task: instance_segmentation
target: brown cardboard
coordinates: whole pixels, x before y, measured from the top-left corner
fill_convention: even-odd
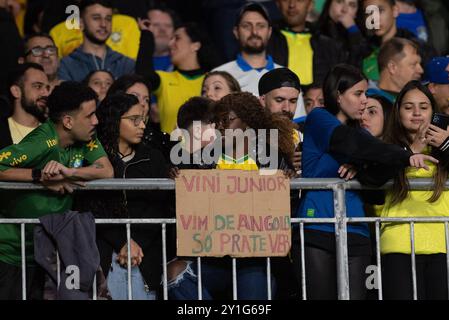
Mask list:
[[[227,255],[234,257],[253,257],[286,256],[291,246],[290,201],[290,184],[288,179],[279,171],[272,175],[263,175],[256,171],[226,170],[181,170],[176,182],[177,256],[208,256],[221,257]]]

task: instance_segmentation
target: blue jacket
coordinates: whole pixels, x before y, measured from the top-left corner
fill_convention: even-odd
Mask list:
[[[82,81],[90,72],[98,70],[106,70],[112,73],[115,79],[126,74],[134,73],[135,61],[107,47],[106,56],[104,60],[89,53],[84,53],[80,46],[76,50],[66,57],[62,59],[58,73],[59,80],[68,81]]]

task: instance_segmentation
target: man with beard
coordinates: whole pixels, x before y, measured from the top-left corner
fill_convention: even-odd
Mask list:
[[[71,194],[75,185],[84,186],[83,181],[113,177],[113,168],[100,142],[95,136],[95,129],[98,123],[96,115],[97,95],[93,90],[77,82],[63,82],[54,89],[48,99],[49,119],[25,137],[20,143],[9,146],[0,150],[0,181],[32,182],[42,185],[49,190],[1,190],[0,195],[0,218],[38,218],[50,214],[61,214],[71,209],[73,200]],[[22,295],[22,276],[21,235],[20,228],[16,225],[0,224],[0,300],[20,299]],[[33,238],[33,225],[27,225],[25,233],[26,271],[27,276],[26,289],[28,299],[42,299],[44,275],[34,259]]]
[[[278,68],[267,73],[260,79],[258,86],[259,100],[263,107],[268,109],[272,113],[279,114],[293,121],[293,119],[301,91],[299,78],[294,72],[287,68]],[[299,285],[294,281],[295,277],[293,266],[289,258],[277,258],[272,260],[272,266],[277,282],[279,295],[276,299],[286,299],[299,295],[298,289]],[[292,161],[296,172],[295,178],[299,176],[301,167],[301,152],[302,134],[294,128],[291,136],[295,145],[295,150]],[[300,201],[300,192],[297,190],[291,190],[290,195],[291,214],[295,213]],[[294,236],[297,235],[295,230]]]
[[[216,68],[216,70],[229,72],[238,82],[242,90],[252,93],[257,96],[258,92],[257,84],[262,76],[269,71],[282,66],[274,63],[272,57],[266,54],[266,48],[272,32],[271,23],[268,13],[263,6],[257,3],[250,3],[242,7],[239,14],[233,31],[235,36],[239,43],[241,52],[238,54],[237,59]]]
[[[300,81],[297,75],[288,68],[279,68],[271,71],[262,76],[258,84],[259,99],[262,106],[267,109],[272,113],[276,113],[282,115],[292,121],[293,119],[301,91],[300,86]],[[302,140],[301,133],[295,129],[292,135],[296,149],[293,161],[296,171],[300,171],[301,154],[299,148]]]
[[[49,81],[50,87],[50,91],[57,85],[62,81],[58,79],[57,73],[59,66],[58,50],[52,38],[49,35],[42,33],[32,35],[25,39],[25,53],[23,57],[19,58],[19,63],[27,62],[40,64],[44,69]]]
[[[80,4],[80,9],[81,21],[80,25],[83,32],[84,38],[82,45],[69,55],[61,60],[61,65],[58,72],[59,78],[63,80],[82,81],[90,72],[98,70],[106,70],[113,74],[115,78],[119,77],[126,74],[134,73],[135,61],[119,53],[114,51],[105,44],[111,34],[113,10],[109,0],[83,0]]]
[[[345,58],[341,45],[331,38],[323,35],[310,23],[307,20],[307,16],[313,8],[313,0],[276,0],[276,3],[282,15],[282,19],[274,23],[272,36],[269,43],[267,52],[272,55],[275,62],[287,67],[300,77],[302,85],[309,85],[315,82],[321,83],[328,72],[334,65],[344,62]]]
[[[25,136],[47,119],[47,113],[46,101],[49,94],[49,86],[48,79],[41,65],[34,63],[25,63],[17,66],[17,68],[10,78],[10,97],[13,108],[11,115],[0,120],[0,149],[10,145],[19,143]]]

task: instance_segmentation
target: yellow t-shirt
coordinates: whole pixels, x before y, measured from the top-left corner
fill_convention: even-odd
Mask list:
[[[227,170],[242,170],[249,171],[258,170],[257,162],[252,159],[252,158],[247,155],[246,155],[239,159],[235,159],[232,157],[225,155],[227,154],[222,154],[219,159],[216,166],[216,169]]]
[[[408,197],[401,203],[390,208],[386,205],[381,210],[380,217],[426,217],[449,216],[449,191],[443,191],[438,201],[430,204],[427,200],[432,196],[432,191],[410,191]],[[445,232],[443,223],[415,223],[414,227],[415,237],[415,250],[416,254],[427,254],[446,253]],[[409,223],[402,224],[396,223],[383,223],[381,231],[381,254],[396,253],[411,254],[410,227]],[[428,162],[429,170],[411,168],[407,169],[406,174],[407,178],[431,178],[436,172],[436,166]],[[388,204],[391,198],[391,194],[387,194],[386,200],[386,204]]]
[[[106,43],[111,49],[135,60],[137,57],[140,40],[140,30],[135,19],[126,15],[117,14],[113,15],[112,24],[112,31],[110,36]],[[83,41],[83,35],[80,29],[71,29],[66,28],[65,21],[60,23],[51,29],[50,34],[58,48],[60,59],[68,55],[81,45]]]
[[[300,79],[302,84],[307,85],[313,83],[313,51],[310,40],[312,35],[308,33],[296,33],[285,30],[280,31],[285,37],[287,41],[288,49],[288,68],[292,70]]]
[[[161,129],[163,132],[170,133],[176,128],[178,111],[182,104],[192,97],[201,95],[201,88],[204,77],[204,75],[197,76],[192,78],[182,75],[180,72],[176,71],[171,72],[157,71],[160,77],[160,84],[158,89],[154,93],[157,98],[159,113]]]
[[[8,118],[8,123],[11,135],[12,140],[14,144],[18,144],[22,139],[32,131],[36,128],[34,127],[30,127],[24,126],[18,123],[11,117]]]

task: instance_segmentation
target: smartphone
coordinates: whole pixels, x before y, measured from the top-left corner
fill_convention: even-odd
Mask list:
[[[447,130],[447,128],[449,125],[449,115],[440,113],[435,113],[432,115],[432,119],[431,122],[433,125],[437,126],[442,129]]]

